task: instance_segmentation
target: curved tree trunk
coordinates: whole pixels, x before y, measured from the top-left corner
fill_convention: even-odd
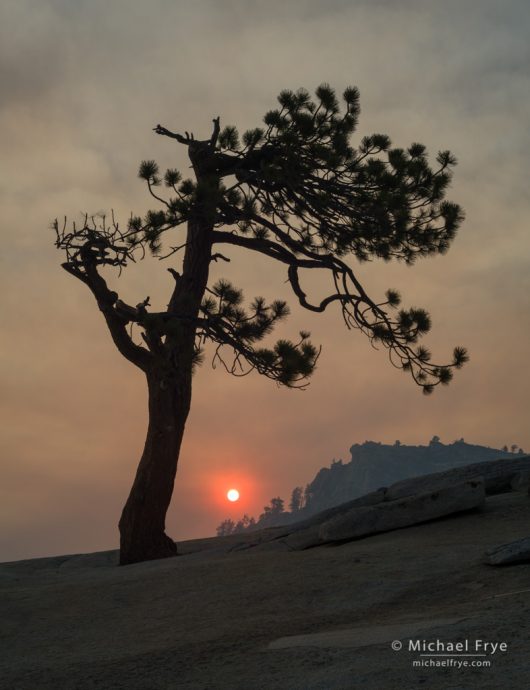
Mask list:
[[[165,533],[165,518],[172,496],[178,458],[191,398],[191,370],[192,364],[190,359],[189,365],[181,368],[179,372],[173,372],[171,376],[165,376],[158,371],[148,372],[147,376],[149,392],[149,422],[145,446],[132,488],[119,522],[120,538],[120,565],[173,556],[177,554],[176,544]]]
[[[165,518],[171,500],[181,444],[191,402],[192,375],[196,328],[196,320],[207,283],[211,253],[211,224],[192,219],[188,224],[187,247],[184,259],[182,276],[172,270],[176,282],[167,313],[178,317],[178,328],[162,342],[147,337],[153,359],[146,371],[149,394],[149,421],[146,442],[131,491],[119,521],[120,539],[120,565],[173,556],[177,554],[176,544],[165,533]]]

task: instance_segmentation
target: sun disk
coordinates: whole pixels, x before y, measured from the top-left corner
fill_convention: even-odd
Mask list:
[[[238,490],[234,489],[230,489],[227,493],[227,497],[229,501],[234,502],[238,500],[239,500],[240,495]]]

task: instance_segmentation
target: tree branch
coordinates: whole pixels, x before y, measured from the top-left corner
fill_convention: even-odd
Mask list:
[[[186,145],[190,145],[194,140],[193,136],[186,132],[186,136],[183,136],[180,134],[172,132],[158,123],[157,126],[153,129],[157,134],[169,137],[175,139],[180,143]]]
[[[210,142],[210,146],[214,149],[216,146],[220,131],[220,117],[218,116],[212,120],[214,124],[213,132],[211,136]]]
[[[338,301],[343,305],[356,303],[362,300],[373,306],[373,304],[364,291],[359,295],[352,294],[348,289],[343,293],[339,292],[337,283],[337,293],[324,298],[317,306],[307,301],[306,294],[301,288],[298,275],[298,268],[304,268],[311,269],[316,268],[325,269],[343,274],[347,272],[349,277],[354,276],[349,267],[333,257],[333,264],[331,264],[328,256],[313,255],[313,258],[304,259],[296,256],[281,245],[270,240],[244,237],[221,231],[215,231],[213,235],[213,242],[219,242],[231,244],[256,251],[289,265],[288,274],[289,281],[301,305],[309,310],[317,312],[323,312],[329,304]]]
[[[151,363],[151,354],[144,348],[135,344],[127,332],[126,326],[129,321],[119,314],[114,305],[118,299],[117,293],[110,290],[104,279],[93,265],[88,264],[83,272],[63,262],[62,267],[69,273],[79,279],[87,285],[96,299],[98,306],[104,317],[109,331],[113,341],[119,351],[124,357],[144,371],[148,369]]]
[[[298,266],[294,264],[289,265],[288,273],[289,281],[295,294],[298,298],[300,305],[313,312],[323,312],[329,304],[338,301],[343,305],[352,304],[360,299],[359,297],[349,294],[336,293],[325,298],[317,305],[312,304],[307,301],[305,292],[302,289],[299,282],[298,271]]]

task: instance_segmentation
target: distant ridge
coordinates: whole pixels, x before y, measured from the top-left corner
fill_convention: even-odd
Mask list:
[[[306,511],[313,513],[337,505],[403,479],[434,473],[474,463],[513,457],[518,453],[467,443],[462,439],[446,445],[440,442],[439,437],[434,436],[427,446],[404,445],[397,440],[392,446],[372,441],[352,445],[350,449],[351,461],[345,464],[341,461],[333,461],[330,467],[323,467],[306,488]]]
[[[406,445],[397,440],[393,445],[368,440],[362,444],[353,444],[350,449],[351,460],[345,464],[342,460],[333,460],[330,466],[321,468],[306,488],[296,487],[293,491],[289,511],[284,510],[284,501],[278,497],[271,500],[271,505],[266,507],[257,520],[245,516],[238,524],[226,519],[216,531],[220,535],[290,524],[302,520],[322,511],[347,502],[383,487],[387,487],[399,481],[444,471],[476,463],[512,458],[524,454],[523,450],[513,444],[511,452],[506,447],[499,449],[468,443],[461,439],[445,445],[435,435],[427,445]],[[299,507],[293,509],[293,504]]]

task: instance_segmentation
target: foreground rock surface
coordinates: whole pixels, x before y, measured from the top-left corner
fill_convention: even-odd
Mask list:
[[[289,552],[221,552],[222,539],[200,540],[178,544],[186,556],[118,568],[115,552],[43,559],[0,565],[0,686],[15,690],[332,690],[474,689],[527,688],[530,675],[530,603],[527,567],[495,568],[483,564],[483,553],[496,545],[528,537],[530,500],[521,492],[488,497],[484,509],[336,546]],[[421,657],[407,650],[408,640],[418,635],[424,640],[486,640],[507,643],[508,652],[487,657],[489,668],[413,667],[412,662]],[[400,652],[390,648],[393,638],[404,643]],[[274,641],[295,637],[296,647]]]
[[[492,565],[504,565],[518,563],[525,563],[530,562],[530,537],[522,539],[498,546],[488,551],[485,558],[486,562]]]
[[[410,526],[456,513],[481,507],[484,505],[485,498],[484,483],[481,478],[413,496],[377,504],[373,506],[350,509],[322,523],[319,529],[319,537],[322,542],[343,541]]]

